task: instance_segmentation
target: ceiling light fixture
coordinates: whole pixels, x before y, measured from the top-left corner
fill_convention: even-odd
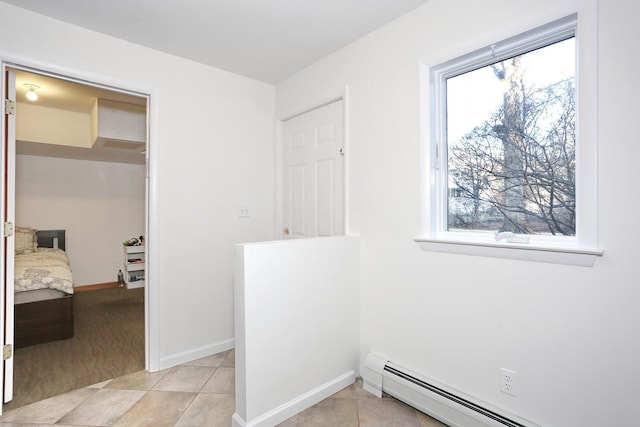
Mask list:
[[[36,89],[40,89],[40,87],[34,84],[30,84],[28,83],[23,85],[29,88],[26,94],[27,99],[31,101],[35,101],[38,99],[38,95],[36,91]]]

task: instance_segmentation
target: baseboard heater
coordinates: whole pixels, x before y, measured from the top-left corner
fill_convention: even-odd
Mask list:
[[[363,379],[364,389],[380,397],[383,392],[435,418],[451,427],[540,427],[539,425],[462,393],[436,381],[415,373],[408,369],[397,365],[374,353],[370,353],[366,358],[363,373]]]

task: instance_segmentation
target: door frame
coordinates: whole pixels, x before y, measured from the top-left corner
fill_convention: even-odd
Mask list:
[[[306,113],[338,101],[342,101],[343,139],[344,151],[343,192],[343,235],[347,235],[350,229],[349,224],[349,197],[348,193],[349,183],[349,165],[350,151],[348,126],[349,96],[349,89],[347,85],[343,89],[312,100],[292,109],[276,114],[274,125],[274,208],[274,239],[283,240],[284,218],[284,196],[283,192],[284,178],[283,172],[284,140],[284,122]]]
[[[107,76],[90,73],[84,70],[70,69],[23,58],[15,58],[1,54],[0,59],[2,95],[5,99],[5,76],[7,68],[17,69],[37,73],[78,83],[136,95],[147,98],[147,128],[145,184],[145,247],[146,251],[145,302],[145,370],[155,372],[160,369],[158,320],[159,316],[159,292],[157,284],[158,270],[158,237],[157,166],[157,150],[154,150],[158,133],[158,91],[155,87],[146,86],[130,81],[123,81]],[[4,298],[0,307],[0,326],[4,321]],[[0,133],[4,139],[5,130],[4,119],[0,124]],[[2,293],[6,288],[6,283],[2,283]],[[5,179],[2,173],[2,186]]]
[[[2,211],[2,221],[15,223],[15,157],[16,119],[15,112],[12,116],[7,115],[7,105],[2,107],[2,124],[6,127],[2,133],[2,146],[0,153],[3,175],[0,192],[0,207]],[[14,354],[15,342],[15,334],[14,330],[15,320],[14,293],[5,291],[3,287],[0,296],[0,312],[4,310],[0,319],[0,330],[3,334],[2,345],[10,346]],[[14,239],[4,238],[0,247],[0,273],[3,281],[11,283],[15,277],[15,266],[14,257],[6,254],[13,254],[15,247],[15,236]],[[2,380],[2,398],[0,403],[5,403],[13,400],[14,371],[13,366],[13,353],[7,359],[2,361],[0,368],[0,376]],[[15,102],[17,97],[16,85],[16,74],[3,69],[2,99],[9,99]],[[1,227],[6,234],[4,223]],[[8,143],[13,140],[13,144]]]

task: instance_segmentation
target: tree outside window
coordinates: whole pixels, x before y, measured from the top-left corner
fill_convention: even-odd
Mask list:
[[[528,52],[446,79],[448,196],[447,225],[449,231],[466,230],[509,231],[514,233],[576,236],[576,114],[575,79],[575,37]]]

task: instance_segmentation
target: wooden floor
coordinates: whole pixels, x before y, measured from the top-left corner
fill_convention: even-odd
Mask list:
[[[102,289],[76,293],[74,297],[74,325],[75,333],[73,338],[17,349],[14,356],[14,400],[2,407],[4,411],[100,382],[144,369],[144,289],[131,289],[109,287]]]
[[[110,288],[114,288],[119,287],[118,282],[105,282],[107,283],[102,283],[90,285],[80,286],[74,287],[74,293],[92,291]]]

